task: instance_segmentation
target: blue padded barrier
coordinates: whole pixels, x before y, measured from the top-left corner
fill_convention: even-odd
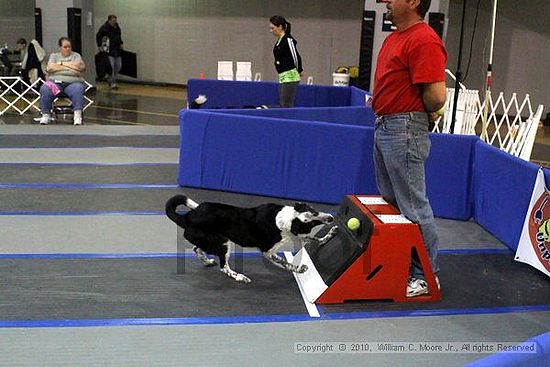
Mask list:
[[[180,115],[180,168],[177,182],[182,186],[196,187],[337,204],[344,195],[352,193],[363,194],[377,194],[372,158],[373,128],[313,121],[295,120],[221,113],[204,110],[181,110]],[[471,215],[471,163],[477,137],[431,134],[432,152],[426,166],[428,193],[436,216],[457,219],[469,219]]]
[[[300,85],[297,92],[295,102],[295,107],[325,107],[346,106],[350,106],[350,101],[351,91],[350,87],[339,87],[320,85]]]
[[[439,217],[466,220],[472,217],[472,202],[471,185],[473,173],[472,168],[476,144],[480,139],[476,136],[439,134],[431,133],[430,137],[432,145],[429,157],[426,163],[426,175],[427,193],[435,215]]]
[[[318,202],[339,203],[344,195],[350,193],[376,194],[377,190],[372,171],[372,156],[373,128],[311,121],[306,122],[294,120],[216,113],[197,110],[181,110],[180,115],[180,139],[181,143],[178,182],[181,186],[187,186],[280,197]]]
[[[245,106],[274,105],[278,105],[278,84],[266,82],[252,82],[230,81],[203,79],[190,79],[187,84],[188,100],[190,102],[200,94],[206,95],[208,99],[202,108],[241,108]]]
[[[538,169],[536,165],[513,156],[483,142],[479,141],[476,145],[476,150],[474,164],[474,178],[473,182],[474,204],[474,220],[513,250],[516,250],[529,204]],[[547,181],[550,172],[546,171]]]
[[[366,98],[367,96],[371,96],[371,94],[359,88],[355,87],[350,87],[350,106],[366,106]]]
[[[219,113],[278,118],[307,121],[320,121],[337,123],[347,125],[370,126],[374,126],[375,118],[371,108],[365,107],[354,106],[352,107],[307,107],[285,108],[259,109],[211,109],[210,112]]]
[[[242,108],[246,106],[258,106],[263,105],[274,106],[278,105],[278,83],[270,82],[228,81],[204,79],[190,79],[187,84],[188,100],[190,101],[196,98],[200,94],[207,95],[208,101],[204,104],[204,108]],[[339,87],[316,85],[299,85],[295,101],[295,106],[300,107],[316,107],[349,106],[351,92],[350,87]]]
[[[466,365],[466,367],[535,367],[550,366],[550,332],[528,339],[525,343],[519,345],[521,346],[528,347],[534,342],[537,351],[534,353],[523,353],[500,352]]]

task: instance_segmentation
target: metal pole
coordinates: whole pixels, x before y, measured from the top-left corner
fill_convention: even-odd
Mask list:
[[[454,129],[456,118],[457,107],[458,99],[462,77],[461,64],[463,44],[464,27],[464,23],[466,8],[466,0],[463,0],[463,8],[461,22],[460,38],[459,45],[459,49],[457,65],[457,69],[455,75],[456,79],[455,80],[454,101],[453,106],[451,123],[450,128],[450,133],[452,134],[454,133]]]
[[[491,30],[490,46],[489,59],[486,77],[484,108],[484,111],[482,119],[482,127],[481,140],[487,141],[487,129],[488,123],[487,119],[488,111],[488,104],[491,97],[492,73],[493,47],[494,49],[494,37],[496,25],[497,0],[494,0],[493,5],[492,23]]]

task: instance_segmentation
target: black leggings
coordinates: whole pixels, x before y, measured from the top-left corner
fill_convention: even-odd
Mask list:
[[[295,96],[298,88],[299,82],[287,82],[279,84],[279,103],[281,107],[294,107],[294,102]]]

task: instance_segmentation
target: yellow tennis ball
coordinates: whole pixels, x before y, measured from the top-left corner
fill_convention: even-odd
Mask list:
[[[347,227],[351,230],[353,231],[358,229],[360,226],[360,222],[358,218],[352,217],[347,222]]]
[[[543,224],[539,227],[539,231],[543,236],[543,238],[545,242],[550,242],[550,219],[549,219],[542,223]]]

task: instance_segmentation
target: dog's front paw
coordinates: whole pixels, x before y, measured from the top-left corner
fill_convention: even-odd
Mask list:
[[[296,271],[298,273],[304,273],[308,270],[308,266],[304,264],[303,264],[299,266]]]
[[[339,230],[338,226],[334,226],[329,230],[328,235],[332,237],[333,236],[337,234]]]
[[[236,281],[246,283],[250,283],[251,281],[251,279],[246,276],[242,274],[238,274],[235,278]]]

